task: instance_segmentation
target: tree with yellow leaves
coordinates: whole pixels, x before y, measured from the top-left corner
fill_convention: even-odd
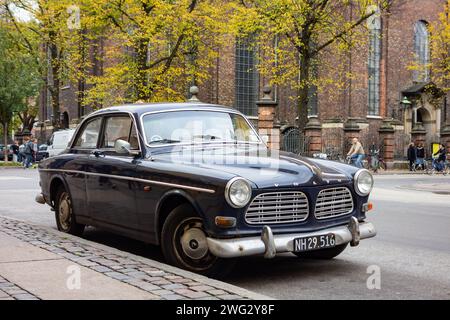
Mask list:
[[[391,1],[349,0],[240,0],[240,5],[236,4],[234,21],[236,26],[236,35],[251,35],[257,39],[256,43],[262,56],[259,70],[264,74],[270,76],[272,84],[288,85],[297,92],[295,98],[297,102],[300,128],[304,128],[308,120],[308,104],[310,88],[319,85],[321,80],[328,83],[332,81],[325,76],[317,77],[316,66],[321,63],[321,54],[329,49],[333,51],[335,56],[347,52],[361,37],[361,33],[368,33],[364,23],[370,18],[388,6]],[[276,45],[274,49],[274,38]]]
[[[442,90],[446,92],[450,91],[450,0],[448,0],[439,16],[439,20],[437,22],[430,25],[431,41],[431,51],[432,53],[431,66],[433,74],[433,82]]]
[[[193,84],[200,83],[209,77],[208,70],[217,54],[217,48],[223,39],[225,20],[223,13],[224,7],[220,6],[221,1],[204,0],[100,0],[94,2],[85,0],[82,6],[82,25],[85,21],[88,33],[96,32],[96,36],[108,39],[102,54],[103,74],[89,76],[87,81],[90,88],[87,93],[86,103],[98,102],[103,105],[125,102],[144,101],[173,101],[185,99],[188,87]]]

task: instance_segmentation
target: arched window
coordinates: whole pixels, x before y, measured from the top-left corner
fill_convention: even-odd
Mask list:
[[[429,36],[428,23],[422,20],[415,23],[414,29],[414,49],[416,60],[417,68],[414,72],[413,76],[415,82],[428,82],[430,75],[429,69],[430,55]]]
[[[257,116],[258,114],[256,103],[258,94],[258,79],[256,55],[252,37],[238,39],[236,42],[235,57],[235,93],[236,97],[235,102],[235,107],[247,116]]]

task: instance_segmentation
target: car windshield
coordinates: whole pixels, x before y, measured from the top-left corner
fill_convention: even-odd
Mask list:
[[[163,144],[190,143],[219,142],[230,142],[259,143],[260,141],[254,130],[248,123],[245,118],[238,114],[225,112],[209,111],[191,111],[181,110],[173,112],[164,112],[145,115],[143,118],[143,124],[147,143],[152,146],[157,146]]]

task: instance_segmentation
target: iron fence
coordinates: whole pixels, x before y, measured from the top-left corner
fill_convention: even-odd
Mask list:
[[[309,139],[303,134],[299,128],[295,127],[289,127],[282,131],[281,140],[281,150],[301,155],[309,156]]]

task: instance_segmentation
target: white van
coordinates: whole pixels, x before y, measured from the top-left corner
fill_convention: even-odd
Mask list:
[[[63,130],[54,132],[48,142],[48,146],[47,150],[49,158],[50,157],[55,156],[61,153],[65,150],[73,135],[75,131],[75,129],[70,129],[66,130]]]

